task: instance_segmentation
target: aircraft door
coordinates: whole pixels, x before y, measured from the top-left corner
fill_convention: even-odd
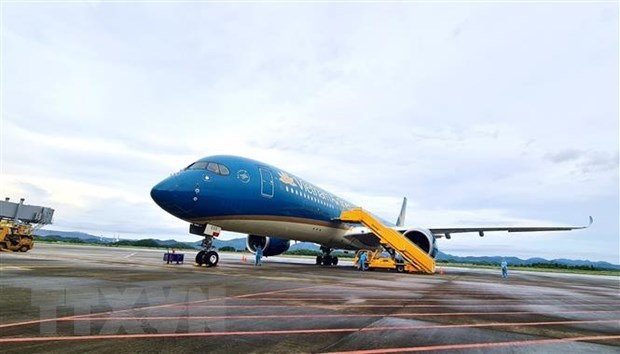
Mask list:
[[[274,181],[272,172],[268,169],[260,167],[259,169],[261,177],[261,196],[268,198],[272,198],[274,194]]]

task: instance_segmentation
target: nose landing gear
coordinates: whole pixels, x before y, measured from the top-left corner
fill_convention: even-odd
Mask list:
[[[203,249],[197,253],[195,261],[200,266],[205,265],[208,267],[212,267],[216,266],[219,261],[219,255],[216,251],[212,244],[213,242],[213,236],[205,236],[205,239],[203,240],[201,245]]]

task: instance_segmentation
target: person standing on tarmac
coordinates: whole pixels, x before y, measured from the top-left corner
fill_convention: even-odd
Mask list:
[[[507,267],[508,265],[505,259],[502,259],[501,265],[502,277],[503,278],[507,278],[508,276]]]
[[[261,264],[261,259],[263,254],[263,250],[261,245],[258,245],[256,248],[256,253],[255,266],[260,266]]]
[[[365,265],[367,258],[366,252],[361,252],[361,253],[358,260],[358,264],[359,270],[364,271],[366,270],[366,266]]]

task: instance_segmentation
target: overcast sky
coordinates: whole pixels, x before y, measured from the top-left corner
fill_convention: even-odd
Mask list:
[[[407,225],[422,227],[521,225],[584,225],[591,214],[596,220],[589,230],[556,233],[460,235],[438,241],[441,251],[457,255],[497,255],[604,260],[619,264],[619,47],[618,3],[395,3],[184,3],[109,3],[93,1],[78,3],[2,3],[1,193],[16,200],[23,196],[29,204],[52,206],[56,211],[52,229],[81,231],[104,236],[193,240],[187,225],[158,208],[149,197],[151,186],[202,156],[233,153],[273,164],[392,221],[396,219],[403,195],[409,198]],[[243,236],[227,233],[222,238]]]

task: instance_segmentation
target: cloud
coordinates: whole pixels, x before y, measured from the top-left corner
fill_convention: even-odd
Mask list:
[[[581,174],[586,175],[610,171],[617,171],[619,164],[619,154],[616,150],[616,153],[596,152],[569,149],[555,153],[549,153],[545,154],[544,159],[558,164],[571,162],[574,167],[572,174]]]
[[[598,153],[590,154],[587,159],[586,159],[577,166],[581,168],[583,173],[589,173],[611,171],[618,171],[619,161],[619,155],[617,151],[615,154],[610,154]]]
[[[551,224],[579,220],[592,209],[601,229],[572,234],[558,247],[551,238],[541,237],[537,253],[575,255],[597,244],[600,258],[617,258],[618,218],[618,21],[616,4],[555,4],[532,12],[532,4],[449,6],[398,4],[139,4],[70,4],[62,7],[36,4],[4,4],[2,88],[1,193],[56,208],[55,226],[140,237],[147,233],[196,240],[187,234],[187,225],[155,207],[148,194],[155,183],[199,158],[217,154],[237,154],[280,167],[391,220],[396,218],[403,195],[410,198],[410,220],[416,225],[437,226],[493,222]],[[473,252],[485,253],[485,240],[467,239]],[[601,244],[586,243],[604,233]],[[509,250],[522,246],[507,242]]]
[[[583,156],[586,153],[583,151],[573,149],[569,149],[556,153],[548,153],[543,157],[547,160],[557,163],[561,163],[563,162],[576,160]]]

